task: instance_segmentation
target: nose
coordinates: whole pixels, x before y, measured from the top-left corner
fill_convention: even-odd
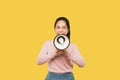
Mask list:
[[[60,31],[63,31],[63,29],[60,29]]]
[[[59,32],[59,34],[63,34],[63,29],[60,29]]]

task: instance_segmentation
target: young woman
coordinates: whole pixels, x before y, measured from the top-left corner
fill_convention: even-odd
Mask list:
[[[46,77],[46,80],[74,80],[74,76],[72,72],[73,67],[73,63],[76,63],[79,67],[83,67],[85,66],[85,62],[79,51],[77,47],[74,43],[70,42],[70,44],[68,48],[64,50],[57,50],[54,45],[53,42],[53,40],[48,40],[50,41],[47,41],[44,43],[42,48],[38,56],[37,60],[37,64],[40,65],[47,62],[48,64],[48,73]],[[69,20],[65,17],[60,17],[56,19],[54,26],[54,28],[56,35],[61,34],[62,34],[66,35],[69,39],[70,41],[70,27]]]

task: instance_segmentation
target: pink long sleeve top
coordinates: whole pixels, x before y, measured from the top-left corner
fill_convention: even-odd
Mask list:
[[[48,70],[49,72],[60,73],[72,72],[73,66],[73,62],[76,63],[79,67],[83,67],[85,66],[85,62],[78,49],[74,43],[70,43],[69,47],[63,52],[64,51],[57,52],[56,49],[53,44],[53,40],[48,40],[50,41],[47,41],[44,43],[40,52],[37,59],[37,64],[39,65],[47,62],[48,64]]]

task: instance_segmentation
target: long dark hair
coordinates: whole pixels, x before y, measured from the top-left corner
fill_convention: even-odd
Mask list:
[[[70,41],[70,27],[69,20],[65,17],[60,17],[58,18],[57,18],[55,22],[54,27],[55,28],[58,21],[61,20],[65,21],[65,22],[67,26],[68,31],[67,36],[69,39]]]

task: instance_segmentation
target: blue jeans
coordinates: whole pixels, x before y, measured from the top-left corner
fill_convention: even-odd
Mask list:
[[[49,72],[46,77],[46,80],[74,80],[74,76],[72,72],[69,72],[61,74],[57,73]]]

